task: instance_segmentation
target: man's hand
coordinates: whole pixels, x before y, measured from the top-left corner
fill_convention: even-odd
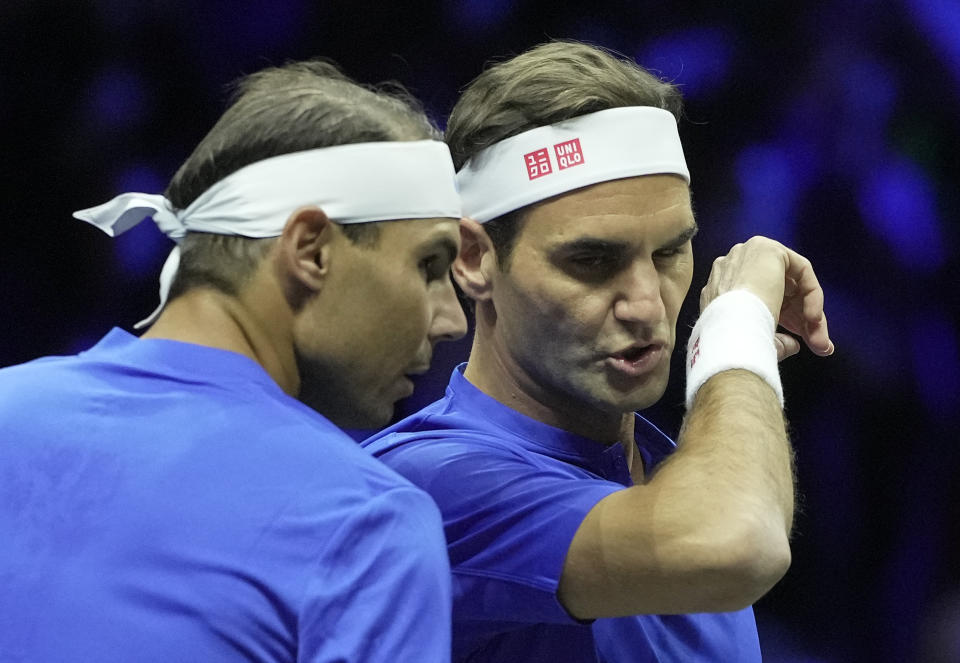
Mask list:
[[[814,353],[821,356],[830,356],[835,348],[829,337],[824,309],[824,295],[810,261],[780,243],[765,237],[755,236],[744,243],[733,246],[728,254],[715,260],[707,283],[700,294],[700,312],[719,295],[732,290],[745,289],[756,295],[765,303],[778,324],[788,331],[799,336]],[[775,337],[778,357],[781,361],[799,351],[800,343],[793,335],[778,332]]]

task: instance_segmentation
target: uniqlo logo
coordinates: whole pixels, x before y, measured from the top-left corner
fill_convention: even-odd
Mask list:
[[[524,155],[525,163],[529,179],[533,180],[537,178],[551,173],[552,169],[547,148],[541,149]]]
[[[554,145],[557,161],[560,169],[564,169],[584,163],[584,160],[580,143],[579,138]]]

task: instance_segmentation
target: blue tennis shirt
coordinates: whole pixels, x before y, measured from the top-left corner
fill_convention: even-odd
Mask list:
[[[98,662],[384,662],[449,660],[450,575],[439,513],[429,497],[370,456],[328,420],[284,393],[256,362],[232,352],[166,340],[139,339],[115,329],[89,351],[70,357],[46,358],[0,371],[0,661],[40,663],[70,661]]]
[[[677,662],[756,662],[762,660],[752,608],[732,613],[664,616],[653,615],[597,620],[587,625],[572,619],[555,596],[566,555],[574,535],[588,512],[603,498],[632,484],[622,445],[606,446],[526,417],[481,392],[462,376],[463,364],[454,371],[444,398],[362,443],[374,455],[430,494],[441,509],[453,576],[453,657],[455,661],[486,662],[571,662],[602,661],[606,663]],[[674,451],[674,442],[637,414],[635,442],[648,470]]]

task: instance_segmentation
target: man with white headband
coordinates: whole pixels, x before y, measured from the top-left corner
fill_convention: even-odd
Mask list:
[[[689,175],[676,129],[681,102],[678,90],[624,59],[584,44],[553,42],[492,66],[467,87],[451,114],[447,130],[464,205],[461,252],[454,266],[454,278],[475,304],[476,331],[469,362],[455,369],[443,399],[365,442],[366,449],[433,495],[442,511],[454,581],[454,661],[759,662],[761,653],[751,604],[777,582],[789,566],[793,494],[791,451],[785,428],[777,360],[800,350],[797,338],[776,332],[777,321],[822,356],[832,353],[820,289],[808,260],[774,241],[755,237],[716,262],[700,298],[701,316],[687,344],[687,414],[676,444],[638,414],[663,396],[675,344],[678,313],[693,278],[691,239],[697,230],[690,199]]]
[[[142,324],[149,327],[140,339],[116,328],[91,349],[76,356],[47,358],[0,371],[0,464],[4,497],[0,502],[0,659],[15,661],[202,661],[213,663],[244,661],[449,661],[450,577],[439,512],[428,496],[364,451],[339,428],[386,425],[396,401],[412,393],[411,375],[427,371],[435,343],[464,335],[467,324],[448,274],[458,249],[460,208],[449,151],[420,108],[402,94],[357,85],[328,63],[313,61],[264,70],[242,81],[234,102],[179,170],[164,195],[126,194],[75,215],[115,236],[150,216],[177,244],[161,276],[161,308]]]

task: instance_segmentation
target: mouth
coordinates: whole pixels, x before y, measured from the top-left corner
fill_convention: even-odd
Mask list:
[[[404,372],[404,376],[409,379],[413,379],[417,376],[425,374],[430,369],[430,365],[428,361],[428,363],[416,366],[410,369],[408,369]]]
[[[630,377],[639,377],[649,372],[658,366],[666,349],[663,344],[656,343],[642,346],[636,345],[608,355],[605,361],[609,367],[620,373]]]
[[[418,377],[428,372],[430,367],[429,359],[428,361],[414,365],[414,366],[405,370],[399,380],[403,394],[402,398],[405,398],[413,394]]]

